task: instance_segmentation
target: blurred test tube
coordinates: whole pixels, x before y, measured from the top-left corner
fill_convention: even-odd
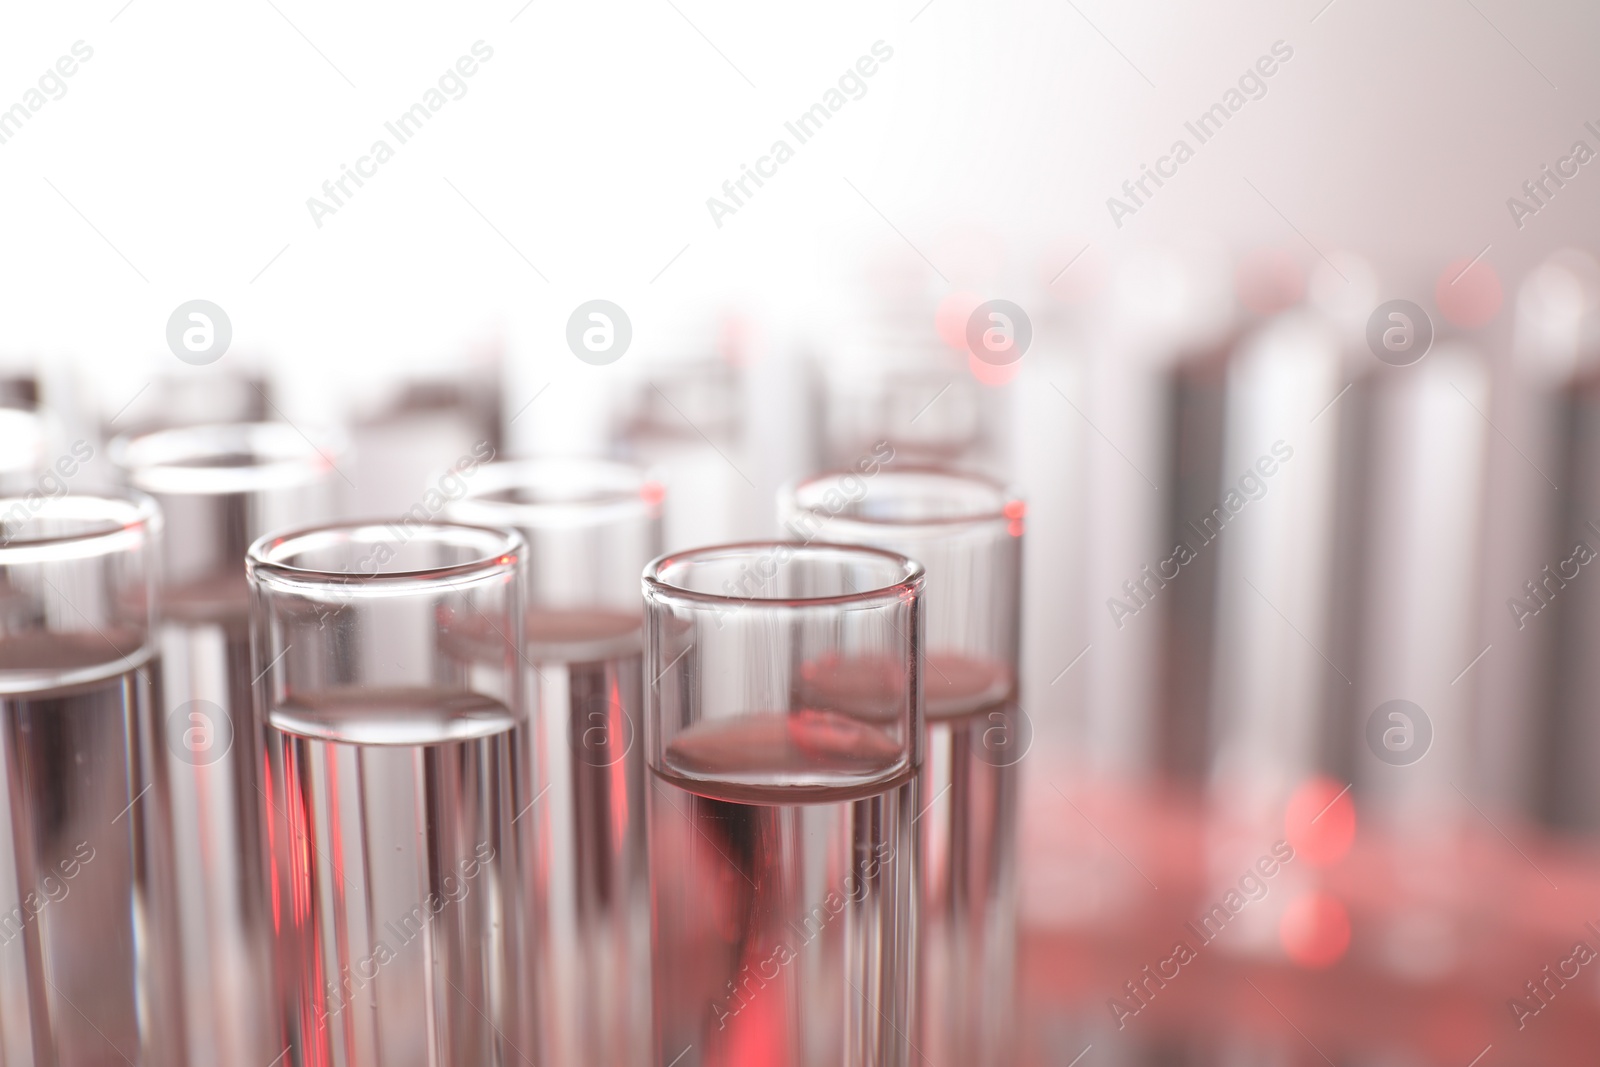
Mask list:
[[[1532,810],[1555,827],[1591,835],[1600,829],[1600,783],[1593,771],[1595,754],[1600,752],[1600,717],[1594,712],[1600,693],[1600,664],[1592,653],[1600,630],[1600,594],[1588,566],[1600,551],[1600,265],[1587,253],[1564,251],[1551,256],[1522,284],[1517,299],[1514,355],[1532,405],[1527,434],[1518,437],[1523,451],[1561,490],[1555,490],[1524,462],[1517,471],[1520,508],[1502,509],[1521,514],[1529,528],[1529,547],[1484,599],[1492,631],[1512,655],[1502,662],[1485,661],[1485,683],[1502,680],[1505,688],[1484,695],[1482,752],[1487,768],[1502,771],[1499,795],[1507,795],[1521,812]],[[1543,715],[1530,714],[1529,705],[1543,705]]]
[[[1224,386],[1225,434],[1220,475],[1212,489],[1213,500],[1179,527],[1195,551],[1218,554],[1210,709],[1209,769],[1213,791],[1237,809],[1273,821],[1292,790],[1335,758],[1328,745],[1353,684],[1353,669],[1334,656],[1339,606],[1336,591],[1343,577],[1337,552],[1345,438],[1340,406],[1354,342],[1334,300],[1365,304],[1371,297],[1341,292],[1280,311],[1244,338],[1229,361]],[[1340,266],[1320,265],[1311,284],[1326,293],[1336,285],[1371,293],[1370,271],[1356,258],[1340,255]]]
[[[1228,275],[1208,250],[1141,249],[1120,257],[1111,270],[1106,311],[1087,330],[1081,395],[1069,397],[1092,434],[1086,453],[1085,499],[1095,503],[1085,514],[1085,584],[1089,650],[1082,662],[1083,716],[1075,746],[1083,768],[1095,776],[1136,780],[1176,766],[1197,766],[1193,739],[1173,725],[1163,704],[1163,668],[1169,626],[1184,632],[1184,609],[1175,598],[1134,596],[1145,573],[1172,554],[1168,525],[1186,501],[1185,486],[1201,485],[1200,498],[1208,497],[1215,482],[1209,471],[1180,470],[1171,459],[1185,446],[1173,433],[1172,404],[1182,392],[1182,367],[1187,361],[1225,350],[1231,318],[1231,294],[1222,288]],[[1214,445],[1192,452],[1191,463],[1217,451]]]
[[[758,433],[748,413],[765,408],[754,403],[757,380],[752,372],[750,335],[741,319],[722,319],[715,334],[683,348],[657,354],[628,392],[617,419],[614,453],[621,459],[651,471],[664,486],[669,498],[663,529],[665,551],[758,537],[771,525],[765,504],[771,497],[760,492],[761,467],[751,443]]]
[[[1030,306],[1034,342],[1015,366],[1016,376],[1010,390],[1010,480],[1028,502],[1028,535],[1023,544],[1023,568],[1030,578],[1023,591],[1020,695],[1034,725],[1037,756],[1029,766],[1045,766],[1051,775],[1074,763],[1072,723],[1082,717],[1083,660],[1091,654],[1085,598],[1084,536],[1090,512],[1085,491],[1086,455],[1093,432],[1073,405],[1082,399],[1087,326],[1093,313],[1091,299],[1099,293],[1103,267],[1098,256],[1074,264],[1073,288],[1063,283],[1061,265],[1079,248],[1075,246],[1049,261],[1040,283],[1056,277],[1057,285],[1040,284]]]
[[[1483,650],[1475,605],[1480,594],[1479,535],[1488,426],[1489,382],[1486,362],[1468,343],[1443,340],[1418,364],[1380,368],[1372,382],[1366,478],[1370,495],[1362,538],[1365,546],[1354,718],[1346,727],[1361,745],[1354,767],[1358,795],[1366,799],[1380,822],[1406,835],[1438,835],[1440,824],[1461,811],[1460,787],[1470,781],[1472,687],[1458,683]],[[1410,703],[1380,712],[1380,706],[1396,699]],[[1372,716],[1379,715],[1385,725],[1371,733]]]
[[[163,745],[157,753],[171,777],[191,1056],[196,1063],[263,1061],[282,1053],[266,1011],[271,925],[265,893],[264,846],[261,837],[261,734],[252,710],[248,596],[243,557],[251,542],[268,530],[328,519],[335,513],[340,482],[333,465],[342,443],[330,434],[320,448],[285,422],[197,426],[159,431],[112,442],[111,457],[128,483],[156,498],[168,522],[162,553],[164,613],[161,641],[164,690]]]
[[[134,436],[162,429],[208,424],[260,422],[273,418],[272,389],[267,377],[256,372],[209,367],[157,376],[102,423],[102,433],[107,440],[117,436]]]
[[[896,466],[884,470],[871,461],[801,481],[779,501],[786,534],[800,540],[867,545],[902,554],[924,565],[925,705],[928,737],[921,785],[927,806],[920,815],[924,867],[919,966],[922,985],[922,1051],[935,1062],[1006,1064],[1013,1054],[1016,842],[1020,765],[1032,745],[1032,724],[1016,702],[1024,506],[1021,500],[988,479],[940,468]],[[888,699],[871,688],[874,680],[894,677],[879,656],[818,671],[815,706]]]
[[[517,528],[528,542],[527,682],[533,714],[521,746],[535,773],[536,810],[520,814],[537,839],[537,866],[529,872],[536,918],[536,966],[545,1028],[545,1062],[625,1066],[646,1062],[649,1054],[649,906],[645,851],[641,572],[660,551],[662,488],[638,470],[621,464],[573,459],[523,461],[489,465],[476,474],[468,495],[450,506],[449,516],[459,521]]]
[[[500,391],[493,371],[475,372],[448,380],[419,380],[405,384],[391,400],[355,422],[351,429],[350,487],[346,514],[358,516],[390,516],[402,514],[439,488],[440,479],[464,460],[484,461],[500,453],[503,446]]]

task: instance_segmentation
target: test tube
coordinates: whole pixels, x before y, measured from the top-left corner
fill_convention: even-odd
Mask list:
[[[156,643],[158,554],[162,522],[158,506],[147,496],[32,495],[0,500],[5,525],[0,553],[0,826],[0,1060],[8,1065],[67,1067],[125,1062],[140,1067],[184,1063],[180,966],[176,936],[166,764],[163,760],[159,657]]]
[[[428,521],[312,527],[260,538],[248,552],[255,707],[266,737],[264,797],[275,979],[273,1014],[283,1064],[348,1066],[534,1063],[535,1018],[527,988],[518,816],[532,800],[517,734],[525,723],[522,665],[524,539],[514,532]]]
[[[352,472],[347,514],[353,517],[401,514],[438,492],[448,496],[446,480],[495,456],[502,445],[498,376],[470,364],[455,380],[424,380],[408,382],[387,403],[353,423],[351,434]],[[424,503],[431,517],[439,509]]]
[[[1590,254],[1569,249],[1549,255],[1518,287],[1509,358],[1491,365],[1494,423],[1518,449],[1491,448],[1486,458],[1483,494],[1496,505],[1484,510],[1482,643],[1495,646],[1476,666],[1474,749],[1479,805],[1491,814],[1497,809],[1524,819],[1538,817],[1565,831],[1594,832],[1600,803],[1592,755],[1600,749],[1594,714],[1598,663],[1592,653],[1599,600],[1585,578],[1574,581],[1600,540],[1591,527],[1599,512],[1596,366],[1600,364],[1600,265]]]
[[[191,1059],[198,1063],[268,1063],[281,1052],[262,1006],[267,1001],[271,926],[267,914],[260,817],[262,747],[252,710],[248,593],[243,562],[249,544],[268,530],[330,519],[336,509],[334,460],[288,423],[200,425],[112,441],[110,455],[128,482],[155,498],[165,514],[162,579],[163,749],[172,788],[177,872]]]
[[[918,781],[922,761],[921,566],[898,555],[871,548],[768,542],[704,548],[659,558],[645,570],[649,818],[656,1067],[730,1067],[756,1063],[778,1067],[902,1067],[913,1061]]]
[[[1369,503],[1361,536],[1367,548],[1359,620],[1361,639],[1353,682],[1355,721],[1345,725],[1363,749],[1356,764],[1355,795],[1369,807],[1372,822],[1411,842],[1444,842],[1439,825],[1464,816],[1470,795],[1461,783],[1473,781],[1470,746],[1472,693],[1465,672],[1485,647],[1478,643],[1480,621],[1471,608],[1481,594],[1480,537],[1484,462],[1494,432],[1481,413],[1489,410],[1490,382],[1485,358],[1461,340],[1444,340],[1414,367],[1387,368],[1372,388],[1368,453]],[[1403,729],[1403,747],[1391,750],[1365,733],[1381,705],[1393,700],[1406,700],[1411,707],[1384,715]],[[1397,874],[1419,878],[1436,867],[1418,864]]]
[[[466,495],[447,511],[451,519],[517,528],[528,542],[527,682],[535,700],[525,757],[536,770],[535,793],[541,800],[525,821],[538,828],[539,862],[529,876],[535,911],[536,957],[546,1041],[543,1062],[631,1067],[647,1061],[649,1036],[649,897],[645,863],[642,626],[639,574],[660,549],[662,488],[638,469],[618,463],[575,459],[508,462],[481,468]]]
[[[1013,1054],[1011,1013],[1016,931],[1015,895],[1019,765],[1031,742],[1031,727],[1017,705],[1020,577],[1024,504],[1001,485],[976,475],[935,468],[893,468],[866,475],[854,470],[827,473],[796,484],[780,505],[786,532],[805,541],[868,545],[903,554],[926,566],[924,695],[928,736],[921,783],[927,809],[919,815],[923,862],[920,956],[922,1054],[938,1063],[1004,1065]],[[880,697],[871,684],[884,670],[874,659],[858,659],[814,680],[815,699],[869,703]],[[842,682],[852,687],[848,694],[831,691]]]
[[[1214,555],[1214,586],[1204,617],[1176,619],[1171,644],[1198,643],[1209,658],[1205,674],[1169,678],[1174,703],[1184,685],[1210,678],[1192,709],[1210,727],[1202,750],[1213,794],[1230,812],[1263,818],[1278,811],[1293,789],[1322,768],[1322,747],[1352,667],[1323,658],[1335,625],[1333,592],[1340,422],[1315,416],[1342,391],[1342,358],[1338,336],[1313,314],[1296,308],[1264,323],[1230,355],[1219,384],[1223,434],[1205,501],[1175,514],[1174,544],[1187,547],[1159,565],[1143,592],[1153,597],[1196,557]]]
[[[638,393],[636,408],[618,430],[617,455],[658,473],[676,503],[665,517],[664,538],[668,551],[751,536],[764,529],[764,503],[750,475],[756,468],[749,444],[751,432],[745,412],[750,408],[748,377],[739,365],[718,356],[662,361]]]
[[[202,369],[186,366],[174,373],[158,375],[120,410],[100,420],[101,438],[108,440],[118,436],[137,436],[166,429],[226,423],[252,423],[272,418],[274,391],[271,382],[259,372],[246,369],[228,369],[223,365]]]
[[[872,331],[862,338],[841,343],[839,355],[827,366],[823,422],[828,466],[844,466],[887,442],[899,462],[915,464],[945,464],[974,461],[993,452],[992,427],[986,427],[980,389],[960,359],[929,330],[903,328]]]

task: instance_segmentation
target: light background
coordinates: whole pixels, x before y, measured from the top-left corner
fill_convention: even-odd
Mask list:
[[[1600,114],[1600,9],[1592,4],[1490,0],[1227,2],[1191,5],[943,0],[774,7],[688,0],[562,6],[546,0],[443,5],[244,0],[223,5],[173,0],[103,0],[75,5],[7,4],[0,12],[0,108],[15,102],[80,39],[95,55],[0,151],[0,347],[9,357],[77,361],[105,411],[114,411],[155,371],[173,370],[164,323],[178,303],[199,297],[220,303],[234,324],[232,360],[263,359],[294,417],[331,417],[399,372],[450,367],[469,349],[504,339],[510,356],[509,412],[550,379],[582,391],[618,369],[584,367],[562,349],[562,325],[579,301],[605,296],[629,309],[640,348],[664,347],[705,314],[740,307],[775,334],[843,316],[859,296],[864,258],[914,252],[932,292],[962,286],[1025,300],[1087,244],[1080,271],[1127,245],[1203,230],[1241,246],[1276,244],[1308,258],[1342,247],[1371,256],[1389,293],[1425,295],[1447,261],[1479,254],[1510,282],[1548,250],[1597,237],[1600,164],[1592,164],[1519,232],[1504,201],[1570,146]],[[1120,231],[1104,203],[1280,39],[1295,57]],[[480,38],[495,56],[340,212],[316,228],[305,205]],[[739,213],[715,227],[704,204],[881,39],[895,56]]]

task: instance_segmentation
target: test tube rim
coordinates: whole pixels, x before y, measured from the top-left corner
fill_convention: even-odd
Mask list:
[[[648,495],[651,486],[661,487],[646,468],[617,461],[592,458],[551,457],[500,461],[488,464],[476,472],[465,494],[449,504],[446,510],[452,521],[479,522],[530,529],[596,525],[633,515],[645,520],[659,515],[661,497],[652,500]],[[591,497],[568,500],[516,501],[486,499],[487,494],[531,487],[538,478],[558,471],[569,474],[584,472],[613,478],[611,491],[602,491]]]
[[[401,588],[409,593],[421,586],[458,586],[463,582],[501,575],[517,577],[528,550],[525,538],[514,528],[449,521],[431,521],[410,527],[442,541],[446,532],[490,537],[500,548],[463,562],[432,568],[370,572],[338,571],[283,563],[269,554],[288,545],[313,538],[355,540],[354,535],[377,530],[387,531],[392,542],[394,520],[363,519],[317,524],[270,532],[253,541],[246,554],[246,572],[251,583],[270,583],[303,588],[348,589],[353,585],[376,590]],[[406,541],[421,535],[414,532]]]
[[[40,497],[35,508],[24,495],[0,496],[0,516],[5,516],[15,505],[28,509],[30,519],[42,518],[52,511],[64,513],[50,517],[92,519],[91,513],[98,506],[103,506],[103,521],[74,532],[32,537],[0,537],[0,567],[51,561],[87,558],[115,553],[136,542],[152,540],[160,535],[164,524],[163,514],[157,501],[146,493],[130,488]]]
[[[862,477],[862,473],[848,468],[831,469],[792,481],[784,486],[781,496],[785,504],[796,513],[823,516],[831,523],[875,529],[906,531],[933,529],[945,534],[962,527],[975,528],[990,525],[1006,526],[1024,516],[1025,499],[1015,488],[999,480],[980,473],[932,464],[913,464],[886,468],[870,476],[871,482],[908,476],[938,478],[962,485],[979,487],[993,493],[998,506],[955,515],[906,518],[878,515],[859,515],[843,512],[828,514],[825,509],[801,503],[801,493],[815,485],[849,476]]]
[[[658,556],[645,567],[642,577],[643,590],[647,599],[686,601],[709,604],[737,604],[766,609],[829,607],[872,604],[913,598],[921,594],[926,572],[921,563],[901,554],[871,546],[823,542],[775,541],[736,542],[696,547]],[[815,597],[749,597],[692,590],[665,580],[659,576],[670,566],[697,558],[746,554],[759,559],[759,554],[776,553],[781,547],[792,551],[847,556],[873,556],[900,566],[904,576],[890,584],[843,594]]]
[[[120,435],[109,444],[109,457],[130,483],[143,491],[171,495],[222,495],[312,485],[334,470],[335,456],[346,450],[347,441],[342,429],[318,428],[310,435],[285,422],[259,421],[239,423],[206,423]],[[249,455],[252,461],[216,466],[198,466],[186,461],[212,456]]]

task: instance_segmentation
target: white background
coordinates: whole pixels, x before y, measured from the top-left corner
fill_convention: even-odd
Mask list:
[[[166,318],[180,302],[202,296],[226,308],[234,326],[233,361],[258,356],[283,385],[291,415],[330,415],[401,370],[450,367],[472,348],[505,339],[511,360],[508,411],[549,378],[584,386],[617,369],[584,367],[564,351],[562,325],[579,301],[604,296],[628,308],[642,349],[707,314],[740,307],[776,333],[843,314],[874,256],[903,257],[936,294],[956,286],[1028,300],[1087,242],[1082,269],[1130,244],[1206,229],[1242,246],[1271,244],[1308,258],[1341,247],[1370,255],[1390,292],[1427,293],[1446,262],[1479,253],[1510,282],[1549,249],[1596,238],[1600,164],[1590,166],[1519,232],[1504,201],[1600,118],[1600,9],[1591,4],[1481,0],[1112,3],[1107,0],[770,5],[684,0],[568,5],[544,0],[442,5],[94,0],[80,5],[7,3],[0,13],[0,108],[15,102],[79,39],[95,54],[0,152],[0,350],[10,357],[76,361],[108,411],[174,360],[163,344]],[[1295,56],[1137,216],[1114,228],[1104,202],[1281,38]],[[745,208],[716,228],[704,204],[881,39],[895,56]],[[305,204],[481,38],[495,57],[319,231]]]

